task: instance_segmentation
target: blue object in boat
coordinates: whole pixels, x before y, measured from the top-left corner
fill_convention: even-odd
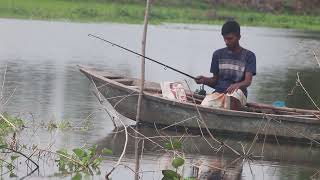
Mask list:
[[[285,107],[286,106],[284,101],[276,101],[272,103],[273,106],[278,107]]]

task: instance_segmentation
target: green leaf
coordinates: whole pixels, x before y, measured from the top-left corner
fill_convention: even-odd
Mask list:
[[[82,158],[85,154],[84,150],[79,148],[75,148],[77,149],[73,149],[73,151],[77,156],[78,158]]]
[[[99,168],[95,168],[94,170],[96,174],[97,175],[101,175],[101,172]]]
[[[58,164],[59,168],[59,171],[64,171],[65,169],[65,162],[61,160],[60,160]]]
[[[9,176],[9,177],[13,178],[14,177],[18,177],[15,173],[11,172]]]
[[[82,177],[81,173],[76,173],[72,178],[72,180],[81,180],[82,178]]]
[[[68,155],[68,153],[66,149],[61,149],[55,152],[59,153],[58,154]]]
[[[178,176],[180,175],[176,172],[172,170],[162,170],[162,174],[163,174],[165,179],[172,179],[180,177]]]
[[[16,156],[12,155],[11,157],[11,161],[13,161],[19,157],[20,156]]]
[[[89,153],[90,156],[94,156],[96,153],[97,145],[94,145],[88,149]]]
[[[182,180],[177,177],[171,177],[169,178],[164,176],[162,179],[163,180]]]
[[[7,148],[9,146],[6,144],[0,144],[0,149]]]
[[[188,177],[183,180],[197,180],[196,177]]]
[[[86,166],[90,165],[89,164],[90,157],[88,156],[87,156],[83,157],[83,159],[81,161],[82,165]]]
[[[180,141],[176,140],[173,140],[170,142],[165,143],[164,147],[169,150],[173,150],[182,149],[182,143]]]
[[[14,167],[11,163],[6,165],[7,169],[11,170],[10,171],[14,169]]]
[[[179,157],[175,158],[172,162],[172,166],[175,168],[177,168],[183,165],[185,161],[185,160]]]
[[[164,145],[165,149],[170,150],[174,149],[173,148],[171,144],[172,143],[165,143]]]
[[[102,162],[102,158],[96,158],[93,162],[92,166],[94,167],[98,167],[101,163]]]
[[[102,154],[105,155],[109,155],[113,153],[112,150],[105,148],[102,150]]]

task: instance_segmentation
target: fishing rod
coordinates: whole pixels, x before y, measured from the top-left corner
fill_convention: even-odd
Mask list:
[[[183,72],[179,70],[167,65],[160,62],[151,58],[145,56],[134,51],[119,45],[104,39],[98,36],[91,34],[89,34],[87,35],[98,39],[108,43],[112,45],[112,46],[116,46],[120,48],[135,54],[146,59],[161,65],[174,71],[184,75],[193,79],[196,80],[197,78],[193,76]]]

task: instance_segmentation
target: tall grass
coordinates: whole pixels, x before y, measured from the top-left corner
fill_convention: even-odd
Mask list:
[[[131,0],[126,3],[116,3],[110,0],[29,0],[0,0],[0,17],[11,18],[43,19],[48,20],[67,20],[85,22],[104,22],[137,23],[142,23],[144,14],[144,4],[139,3],[142,1],[134,2]],[[156,24],[165,22],[178,23],[189,23],[212,24],[223,23],[226,19],[235,18],[243,25],[276,27],[302,29],[320,31],[320,16],[308,16],[296,15],[285,13],[281,14],[263,13],[248,9],[243,9],[228,7],[213,7],[205,6],[204,2],[199,0],[198,4],[191,4],[188,6],[177,4],[169,7],[163,4],[159,5],[155,4],[151,10],[151,23]]]

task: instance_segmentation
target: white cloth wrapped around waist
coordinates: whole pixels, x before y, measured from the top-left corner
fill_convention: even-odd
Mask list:
[[[215,92],[206,96],[202,102],[201,105],[209,107],[220,108],[230,109],[230,103],[231,105],[230,98],[231,97],[237,98],[236,99],[240,102],[242,106],[245,106],[247,101],[247,99],[242,90],[238,89],[231,94],[227,93],[227,94]]]

